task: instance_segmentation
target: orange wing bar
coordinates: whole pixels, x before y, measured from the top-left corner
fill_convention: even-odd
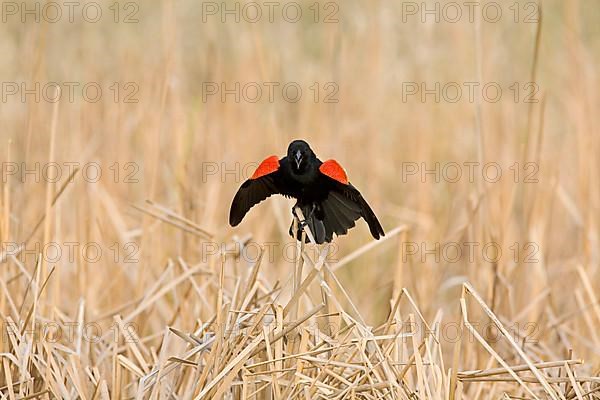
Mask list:
[[[319,168],[320,172],[329,177],[341,183],[346,185],[349,183],[347,175],[345,171],[337,161],[331,159],[324,162]]]
[[[279,160],[277,156],[273,155],[263,160],[254,173],[250,179],[257,179],[264,176],[274,172],[279,169]]]

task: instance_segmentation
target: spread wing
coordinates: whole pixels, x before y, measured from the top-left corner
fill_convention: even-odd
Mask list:
[[[264,160],[259,166],[252,176],[252,177],[245,181],[238,190],[232,202],[229,217],[229,222],[231,226],[237,226],[252,207],[274,194],[280,193],[279,186],[280,179],[279,160],[276,156],[271,156]]]
[[[385,235],[384,231],[376,216],[371,208],[361,194],[349,181],[345,170],[334,160],[328,160],[323,163],[319,169],[323,177],[330,185],[331,191],[327,198],[322,203],[322,208],[324,216],[324,221],[327,232],[331,231],[339,235],[347,233],[347,230],[355,225],[354,221],[363,216],[368,225],[372,235],[376,240]]]

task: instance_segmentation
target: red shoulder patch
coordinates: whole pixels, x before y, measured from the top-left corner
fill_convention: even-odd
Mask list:
[[[254,173],[249,179],[257,179],[264,176],[274,172],[279,169],[279,158],[274,155],[263,160]]]
[[[324,162],[319,168],[320,172],[329,177],[341,183],[346,185],[349,183],[347,175],[345,171],[337,161],[331,159]]]

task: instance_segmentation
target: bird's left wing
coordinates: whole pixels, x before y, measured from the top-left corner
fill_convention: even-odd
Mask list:
[[[262,161],[252,176],[242,184],[232,201],[229,218],[229,222],[231,226],[237,226],[242,220],[250,208],[274,194],[280,193],[280,163],[277,156],[272,156]]]
[[[319,170],[322,176],[330,186],[331,190],[329,195],[322,204],[325,212],[326,225],[330,226],[333,231],[337,234],[345,234],[349,228],[353,227],[356,219],[363,217],[367,223],[373,238],[378,239],[385,235],[384,231],[375,214],[369,205],[358,190],[349,182],[346,172],[337,161],[330,159],[321,164]]]

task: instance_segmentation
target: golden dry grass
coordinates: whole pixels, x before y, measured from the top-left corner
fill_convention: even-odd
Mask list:
[[[0,320],[0,398],[12,399],[37,398],[193,398],[537,399],[600,399],[599,229],[600,225],[599,94],[600,7],[592,1],[543,1],[543,23],[523,23],[527,2],[516,2],[521,11],[516,23],[508,2],[501,2],[505,16],[499,21],[420,22],[417,16],[402,20],[402,2],[340,0],[337,23],[314,23],[310,0],[298,2],[306,13],[301,21],[220,22],[217,16],[202,22],[202,2],[165,0],[138,4],[137,23],[115,23],[109,3],[99,2],[104,16],[98,24],[84,21],[22,22],[10,14],[2,25],[0,70],[5,94],[11,83],[59,82],[96,83],[104,90],[99,102],[86,101],[78,88],[72,102],[63,96],[58,103],[13,94],[0,102],[2,173],[0,203]],[[292,202],[275,197],[255,208],[235,230],[227,225],[228,204],[245,175],[266,155],[283,154],[289,140],[300,137],[307,139],[322,159],[336,157],[378,214],[388,236],[373,243],[363,222],[332,246],[298,245],[287,234]],[[205,83],[296,82],[304,89],[302,99],[294,104],[280,97],[255,103],[202,96]],[[402,97],[406,83],[497,83],[504,91],[499,102]],[[432,169],[437,161],[443,168],[454,162],[464,167],[459,181],[402,173],[416,166]],[[452,260],[435,246],[475,245],[475,254]],[[504,174],[498,183],[483,179],[481,166],[497,163]],[[324,103],[328,81],[338,85],[337,103]],[[536,104],[524,102],[527,82],[537,82]],[[481,249],[491,242],[503,250],[493,261]],[[467,179],[465,163],[479,163],[473,180]],[[60,179],[48,179],[48,165],[59,165]],[[526,179],[528,164],[535,170],[535,183]],[[319,82],[319,101],[313,101],[313,83]],[[123,98],[136,88],[133,104]],[[511,84],[521,87],[516,102]],[[320,2],[320,19],[329,9]],[[121,2],[120,20],[129,10]],[[118,102],[111,86],[118,81]]]

